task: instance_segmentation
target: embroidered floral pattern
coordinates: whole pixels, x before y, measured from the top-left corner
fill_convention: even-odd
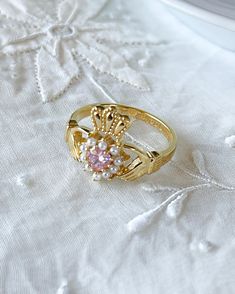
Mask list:
[[[90,66],[98,72],[109,75],[120,81],[141,89],[147,90],[148,86],[143,77],[129,66],[125,58],[108,46],[110,36],[110,43],[115,39],[121,41],[123,36],[115,23],[103,23],[93,20],[103,8],[107,1],[105,0],[96,0],[95,3],[87,0],[68,0],[60,1],[54,9],[52,3],[39,3],[36,8],[28,7],[32,4],[26,0],[17,1],[17,5],[10,0],[0,4],[0,16],[7,19],[1,32],[3,37],[1,37],[1,52],[11,55],[29,51],[35,51],[35,73],[40,94],[44,102],[54,99],[63,94],[74,81],[80,77],[80,68],[81,61],[84,61]],[[18,29],[16,34],[12,27],[13,21],[22,27],[21,34]],[[35,11],[34,15],[28,13],[28,11]],[[47,11],[55,11],[51,14]]]
[[[225,185],[221,183],[216,180],[210,175],[206,169],[204,157],[199,150],[193,150],[192,155],[193,161],[198,170],[198,173],[195,173],[183,167],[177,163],[171,160],[171,164],[175,167],[180,170],[185,174],[195,179],[199,180],[199,183],[195,185],[190,185],[179,189],[170,187],[155,186],[154,184],[150,183],[150,185],[144,185],[143,189],[149,192],[166,191],[170,191],[171,193],[169,197],[155,208],[149,210],[138,215],[128,222],[127,227],[130,232],[135,233],[145,229],[149,225],[152,223],[158,213],[164,209],[166,209],[166,214],[171,218],[175,218],[180,215],[183,205],[183,201],[189,196],[191,192],[202,189],[209,188],[213,187],[221,190],[230,191],[235,191],[235,187]]]

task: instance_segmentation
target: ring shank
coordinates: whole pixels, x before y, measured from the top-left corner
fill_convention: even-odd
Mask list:
[[[155,158],[150,171],[148,172],[150,173],[154,172],[171,159],[175,151],[176,147],[176,135],[173,129],[169,127],[166,123],[157,117],[151,114],[140,109],[124,105],[118,104],[108,104],[102,103],[104,104],[98,104],[100,106],[107,107],[111,106],[116,107],[117,111],[121,113],[130,117],[135,120],[141,120],[147,124],[152,126],[160,131],[167,139],[169,144],[168,148],[160,152],[156,151],[151,151],[151,153]],[[97,104],[89,104],[77,110],[71,115],[70,121],[77,121],[77,124],[81,120],[89,116],[93,107],[97,106]]]

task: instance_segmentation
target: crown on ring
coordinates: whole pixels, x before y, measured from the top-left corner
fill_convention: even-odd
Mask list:
[[[101,106],[97,106],[97,107],[92,108],[91,113],[92,122],[94,127],[94,132],[98,132],[104,136],[105,137],[111,137],[118,145],[124,133],[130,126],[130,119],[129,117],[125,115],[121,115],[116,109],[116,108],[112,106],[105,108]]]
[[[79,160],[85,163],[85,169],[93,172],[93,180],[110,179],[122,173],[124,166],[124,161],[130,158],[123,150],[122,145],[122,137],[131,124],[130,118],[128,116],[120,114],[114,106],[105,107],[101,106],[96,106],[91,109],[91,118],[93,126],[93,130],[89,134],[87,139],[79,143]]]

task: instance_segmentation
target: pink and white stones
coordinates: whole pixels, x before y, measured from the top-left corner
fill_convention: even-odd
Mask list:
[[[89,165],[92,169],[93,171],[98,172],[108,168],[111,164],[112,163],[112,159],[111,154],[103,150],[102,150],[97,146],[96,146],[87,151],[87,160]]]
[[[119,148],[115,145],[113,145],[109,148],[107,143],[102,140],[97,142],[96,138],[90,137],[85,143],[80,144],[80,160],[86,164],[86,170],[90,170],[93,171],[93,180],[97,181],[102,179],[109,179],[115,175],[118,171],[123,162],[122,158],[119,155]]]

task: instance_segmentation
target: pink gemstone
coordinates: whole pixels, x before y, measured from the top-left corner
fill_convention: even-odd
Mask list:
[[[88,162],[93,171],[98,172],[103,170],[107,168],[111,164],[112,160],[112,158],[110,154],[105,151],[101,150],[100,148],[96,146],[87,152],[87,156]]]

